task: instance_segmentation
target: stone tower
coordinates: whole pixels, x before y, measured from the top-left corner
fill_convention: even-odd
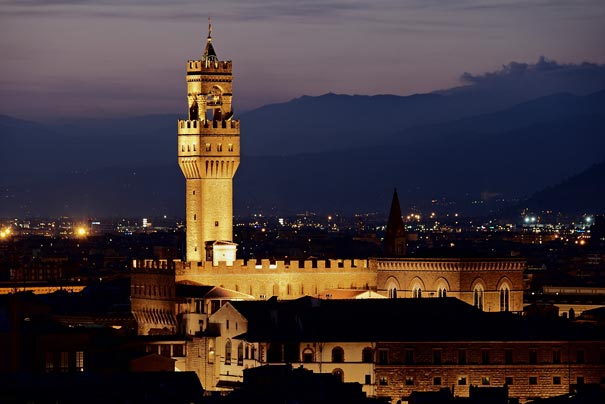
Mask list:
[[[406,238],[407,238],[401,212],[397,191],[395,190],[394,192],[386,229],[385,242],[385,252],[387,257],[403,257],[406,253]]]
[[[232,241],[233,211],[232,180],[240,161],[239,121],[233,119],[232,98],[232,61],[219,61],[212,42],[212,25],[209,23],[209,31],[204,52],[200,60],[191,60],[187,62],[187,95],[188,119],[178,121],[178,155],[179,165],[186,179],[186,261],[220,260],[229,263],[235,260],[235,245]]]

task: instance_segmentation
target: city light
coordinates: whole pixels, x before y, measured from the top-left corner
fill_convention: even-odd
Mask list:
[[[81,226],[76,229],[76,235],[79,237],[85,237],[87,234],[87,229]]]

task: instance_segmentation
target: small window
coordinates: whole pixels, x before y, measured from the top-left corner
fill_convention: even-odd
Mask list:
[[[506,377],[505,378],[505,384],[508,385],[513,385],[513,377],[508,376]]]
[[[585,361],[585,351],[583,350],[578,350],[577,353],[576,358],[576,362],[579,363],[584,363]]]
[[[462,386],[467,385],[467,377],[465,376],[459,376],[457,382],[457,384]]]
[[[552,357],[553,363],[556,364],[560,364],[561,362],[561,351],[557,349],[558,350],[553,350]]]
[[[490,385],[490,377],[488,376],[482,376],[481,380],[481,384],[484,385]]]
[[[529,363],[532,364],[536,364],[537,362],[538,355],[536,350],[530,350],[529,353]]]
[[[231,351],[232,347],[230,339],[229,341],[228,339],[225,345],[225,359],[224,361],[225,365],[230,365],[231,363]]]
[[[233,149],[233,144],[228,144],[228,150],[229,152],[233,152],[234,148]]]
[[[442,361],[442,352],[440,349],[437,349],[433,350],[433,364],[438,365],[440,365]]]
[[[241,341],[238,346],[238,350],[237,363],[238,366],[243,366],[244,356],[244,349],[243,344]]]
[[[414,385],[414,380],[413,376],[406,376],[405,379],[405,385],[412,386]]]
[[[205,150],[206,152],[210,152],[211,150],[211,145],[210,143],[206,143],[205,146]]]
[[[210,364],[214,363],[215,351],[214,346],[214,342],[213,340],[209,340],[208,345],[208,363],[210,363]]]
[[[513,362],[513,350],[511,349],[506,349],[505,352],[505,364],[512,364]]]
[[[218,152],[222,152],[222,144],[218,144],[217,146],[217,150]]]
[[[49,351],[46,352],[45,361],[45,371],[48,372],[52,372],[54,369],[54,357],[53,352]]]
[[[197,220],[197,216],[195,213],[193,216],[194,221],[195,220]]]
[[[338,368],[333,370],[332,374],[338,378],[341,382],[344,382],[344,373],[342,369],[341,369]]]
[[[459,364],[463,365],[467,363],[467,353],[466,349],[462,349],[458,350],[458,364]]]
[[[228,320],[226,320],[226,329],[229,330],[230,326],[230,321]]]
[[[313,350],[310,348],[306,348],[303,352],[302,358],[304,363],[312,363],[314,359],[314,357]]]
[[[476,285],[474,289],[473,296],[473,298],[474,306],[480,310],[483,310],[483,289],[481,285]]]
[[[63,372],[67,372],[69,369],[69,353],[64,351],[60,353],[60,371]]]
[[[388,350],[386,349],[379,349],[378,354],[378,363],[381,364],[388,364]]]
[[[489,364],[490,362],[490,354],[489,350],[485,349],[481,351],[481,360],[482,364]]]
[[[538,378],[534,376],[530,376],[532,377],[529,377],[529,385],[537,385],[538,383]]]
[[[219,225],[219,221],[215,221],[214,225],[216,226],[214,227],[218,227]]]
[[[380,377],[379,382],[380,385],[388,385],[388,379],[385,377]]]
[[[373,353],[372,348],[368,347],[367,347],[363,349],[362,354],[362,362],[367,363],[372,363],[373,361]]]
[[[582,376],[578,376],[576,380],[577,380],[577,384],[579,385],[583,385],[584,383],[584,377]]]
[[[414,350],[412,349],[406,349],[405,354],[405,363],[408,364],[414,364]]]
[[[441,377],[434,377],[433,380],[433,385],[439,386],[442,384],[442,380]]]
[[[370,374],[366,374],[365,376],[365,380],[364,384],[369,385],[371,384],[371,376]]]
[[[344,352],[343,348],[339,347],[335,347],[332,351],[332,362],[339,363],[343,363],[344,361]]]
[[[561,383],[561,377],[559,376],[554,376],[553,379],[553,385],[560,385]]]
[[[82,351],[76,351],[76,371],[83,372],[84,370],[84,352]]]

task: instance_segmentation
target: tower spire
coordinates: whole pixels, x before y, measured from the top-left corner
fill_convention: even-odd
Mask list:
[[[388,220],[386,228],[385,243],[385,251],[387,256],[396,257],[405,256],[406,248],[406,236],[405,227],[402,218],[400,205],[397,191],[395,188],[393,196]]]
[[[208,17],[208,34],[207,41],[203,56],[202,55],[202,60],[205,64],[207,66],[209,62],[218,62],[218,58],[214,49],[212,42],[212,25],[210,17]]]

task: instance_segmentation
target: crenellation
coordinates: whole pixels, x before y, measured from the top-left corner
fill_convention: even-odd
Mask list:
[[[197,73],[202,75],[206,72],[215,73],[231,73],[232,69],[232,61],[229,60],[225,61],[218,61],[206,63],[200,60],[188,60],[186,64],[187,69],[187,73]]]

